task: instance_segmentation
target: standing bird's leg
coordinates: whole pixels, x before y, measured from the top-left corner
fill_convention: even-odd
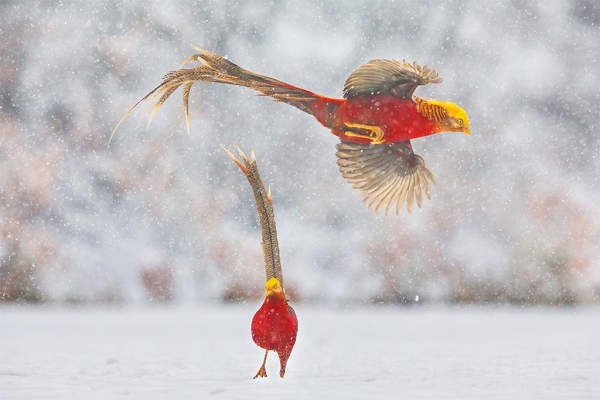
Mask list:
[[[258,377],[267,377],[266,368],[265,368],[268,352],[270,350],[266,350],[262,365],[261,366],[259,370],[253,379],[255,379]],[[283,375],[280,376],[283,377]]]
[[[384,132],[379,126],[363,125],[364,124],[345,123],[346,127],[361,129],[369,131],[369,134],[363,134],[357,133],[350,131],[344,131],[345,135],[349,137],[354,137],[364,139],[371,140],[371,144],[381,144],[385,142],[384,137]]]

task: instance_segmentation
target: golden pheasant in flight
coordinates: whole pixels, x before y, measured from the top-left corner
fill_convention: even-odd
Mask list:
[[[194,47],[199,52],[185,60],[182,66],[191,61],[199,61],[202,65],[191,68],[183,68],[167,73],[159,85],[128,110],[112,133],[111,137],[122,122],[139,104],[151,97],[148,106],[157,99],[149,118],[148,126],[158,110],[177,88],[183,86],[183,100],[186,123],[189,134],[188,98],[192,85],[197,82],[216,82],[248,87],[281,102],[289,104],[313,116],[336,136],[340,138],[336,154],[340,171],[345,179],[356,189],[360,190],[364,202],[378,211],[385,208],[386,215],[395,207],[398,215],[406,201],[408,211],[412,212],[414,201],[421,208],[424,193],[431,199],[430,182],[435,183],[435,178],[426,166],[424,160],[413,152],[410,140],[446,131],[461,132],[470,135],[468,116],[464,110],[456,104],[432,99],[425,100],[412,95],[418,86],[433,83],[440,83],[443,79],[427,66],[421,67],[416,61],[412,64],[394,60],[378,59],[367,62],[351,74],[344,84],[343,98],[326,97],[244,69],[216,54]]]

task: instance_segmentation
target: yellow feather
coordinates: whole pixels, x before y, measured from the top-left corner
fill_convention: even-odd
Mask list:
[[[267,297],[270,293],[277,292],[282,292],[282,289],[280,281],[276,278],[272,276],[267,282],[265,286]]]
[[[468,116],[465,110],[454,103],[448,102],[444,102],[434,99],[423,100],[415,96],[414,99],[417,109],[421,114],[429,119],[435,119],[439,124],[439,131],[458,131],[463,132],[468,135],[470,135],[469,127],[470,123]],[[435,117],[434,109],[437,109],[441,108],[447,114],[447,118],[441,120]]]
[[[438,105],[445,109],[448,115],[453,118],[458,119],[462,119],[467,127],[469,126],[469,121],[468,116],[465,110],[459,106],[454,103],[450,102],[444,102],[433,99],[429,99],[425,101],[429,104],[433,104]]]

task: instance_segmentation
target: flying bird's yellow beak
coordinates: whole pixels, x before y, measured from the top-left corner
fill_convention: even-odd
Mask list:
[[[468,128],[464,128],[463,131],[467,136],[470,136],[470,129]]]

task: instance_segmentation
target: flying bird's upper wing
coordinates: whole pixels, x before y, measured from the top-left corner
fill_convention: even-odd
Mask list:
[[[421,208],[424,191],[427,198],[431,198],[429,181],[436,183],[433,175],[426,167],[422,158],[413,152],[410,141],[402,141],[394,143],[377,145],[359,144],[342,140],[336,145],[339,169],[345,179],[364,196],[363,202],[368,203],[369,208],[376,207],[377,212],[386,206],[386,216],[396,205],[396,214],[399,214],[405,201],[407,205],[408,212],[412,212],[414,199]]]
[[[441,83],[442,79],[436,71],[432,71],[428,66],[421,67],[416,61],[412,64],[404,60],[401,62],[395,60],[377,59],[368,62],[360,67],[349,76],[345,83],[343,92],[345,98],[349,99],[359,95],[389,93],[393,96],[410,100],[414,91],[418,85],[424,85],[430,83]]]

